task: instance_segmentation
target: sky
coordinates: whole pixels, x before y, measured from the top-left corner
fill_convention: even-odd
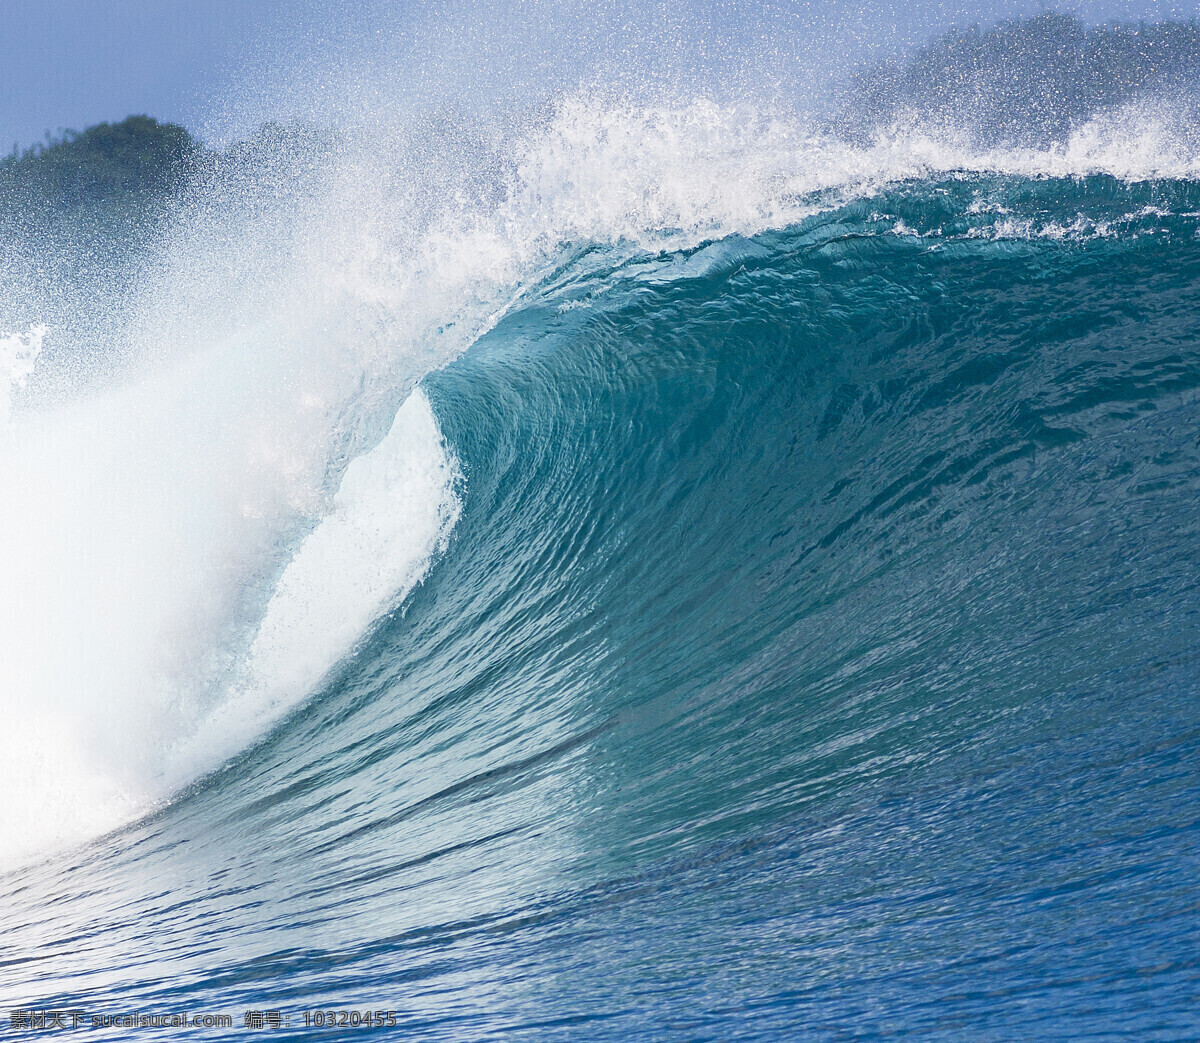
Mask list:
[[[256,44],[290,35],[305,5],[287,0],[0,0],[0,143],[9,150],[14,142],[24,146],[64,127],[75,128],[140,112],[193,126],[202,123],[216,96],[237,86],[239,71],[253,62]]]
[[[1087,21],[1196,16],[1200,0],[1174,4],[1157,0],[1078,0],[1061,4],[1040,0],[910,0],[906,2],[786,0],[658,0],[656,5],[622,0],[511,0],[481,4],[444,0],[0,0],[0,152],[42,140],[46,134],[141,113],[184,124],[210,141],[242,135],[261,119],[311,116],[312,97],[332,68],[347,83],[347,68],[360,66],[376,85],[396,81],[389,65],[426,63],[439,51],[443,28],[449,41],[441,65],[459,63],[464,76],[474,75],[503,48],[515,55],[514,44],[556,52],[560,65],[569,62],[580,24],[608,21],[608,39],[618,39],[625,23],[657,5],[661,25],[710,23],[717,38],[736,30],[736,23],[754,20],[761,35],[791,39],[824,32],[837,48],[858,48],[866,55],[908,46],[955,24],[989,23],[1006,16],[1049,8],[1076,12]],[[536,66],[509,61],[508,80]],[[480,38],[501,39],[491,50]],[[566,22],[554,24],[564,10]]]

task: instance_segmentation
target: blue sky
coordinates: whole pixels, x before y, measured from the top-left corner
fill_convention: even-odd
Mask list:
[[[435,53],[439,19],[459,38],[454,60],[471,65],[470,51],[460,45],[500,23],[509,42],[541,38],[569,63],[571,32],[549,29],[545,4],[513,2],[475,5],[435,0],[0,0],[0,151],[29,144],[62,127],[77,128],[139,112],[182,123],[210,138],[238,134],[258,118],[310,115],[314,106],[300,94],[315,93],[321,60],[344,71],[359,60],[379,84],[397,78],[379,72],[409,45],[403,43],[413,23],[425,27],[425,54]],[[1059,5],[1036,0],[998,3],[993,0],[816,2],[661,0],[660,11],[683,11],[692,23],[710,17],[720,34],[749,12],[774,19],[782,34],[811,24],[835,34],[848,26],[847,48],[868,38],[871,47],[902,45],[954,24],[988,21],[1049,6],[1076,11],[1089,20],[1195,14],[1199,0],[1185,4],[1127,0],[1085,0]],[[573,22],[625,18],[640,6],[607,0],[573,9]],[[523,64],[509,62],[518,77]]]
[[[78,127],[141,112],[194,125],[202,120],[215,95],[235,84],[239,68],[253,58],[255,44],[281,34],[304,5],[286,0],[1,0],[3,36],[0,40],[0,144],[9,149],[15,141],[25,145],[60,127]]]

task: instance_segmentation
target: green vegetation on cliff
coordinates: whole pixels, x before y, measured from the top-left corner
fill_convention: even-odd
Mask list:
[[[178,186],[202,147],[184,127],[143,116],[131,116],[116,124],[102,123],[80,132],[66,131],[56,138],[0,160],[0,193],[11,202],[72,208],[100,205],[142,197],[162,196]]]

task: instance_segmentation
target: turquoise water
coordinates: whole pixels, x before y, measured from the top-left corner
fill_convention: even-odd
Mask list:
[[[264,736],[155,812],[101,839],[0,876],[0,994],[12,1006],[233,1014],[278,1009],[290,1020],[274,1037],[348,1034],[304,1026],[304,1011],[390,1009],[402,1039],[796,1038],[1181,1039],[1200,1034],[1197,799],[1200,795],[1200,187],[1193,181],[950,173],[903,180],[850,201],[814,198],[814,213],[780,228],[656,250],[573,243],[468,350],[420,381],[449,453],[460,513],[413,591]]]

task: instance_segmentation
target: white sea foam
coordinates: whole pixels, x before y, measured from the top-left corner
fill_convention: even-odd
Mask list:
[[[266,530],[230,523],[243,509],[236,489],[224,488],[226,464],[237,455],[214,429],[195,441],[177,436],[165,453],[154,437],[161,432],[146,395],[163,394],[162,386],[109,401],[37,430],[37,445],[7,446],[0,456],[19,493],[0,506],[0,535],[5,551],[0,649],[4,661],[3,720],[11,754],[0,760],[0,830],[5,863],[109,829],[167,797],[175,787],[216,766],[312,691],[328,669],[355,646],[375,619],[419,583],[457,518],[456,468],[423,392],[414,390],[382,442],[348,466],[326,515],[299,544],[277,582],[256,626],[231,627],[246,618],[237,601],[253,591],[268,550],[260,542]],[[128,421],[134,428],[115,438],[111,429]]]
[[[47,330],[44,325],[36,324],[23,334],[0,334],[0,427],[7,426],[11,417],[13,392],[23,387],[32,371],[41,352]]]
[[[525,146],[508,201],[514,215],[543,217],[547,231],[563,239],[611,242],[622,238],[661,247],[663,232],[677,232],[683,244],[709,235],[748,234],[792,223],[831,203],[814,195],[833,191],[838,199],[867,194],[901,181],[962,173],[1049,177],[1080,177],[1102,173],[1128,181],[1200,177],[1200,138],[1188,113],[1152,103],[1131,103],[1081,124],[1066,140],[1038,148],[978,149],[949,125],[930,126],[915,120],[899,121],[861,145],[816,130],[802,118],[701,100],[685,106],[615,106],[576,96],[560,105],[553,120]]]
[[[329,512],[303,540],[281,575],[229,694],[195,733],[173,747],[165,775],[169,786],[179,785],[234,753],[314,689],[331,665],[346,656],[379,617],[401,602],[426,575],[435,554],[443,549],[462,509],[456,486],[461,476],[454,456],[445,445],[428,399],[418,387],[402,407],[384,440],[348,465]]]

